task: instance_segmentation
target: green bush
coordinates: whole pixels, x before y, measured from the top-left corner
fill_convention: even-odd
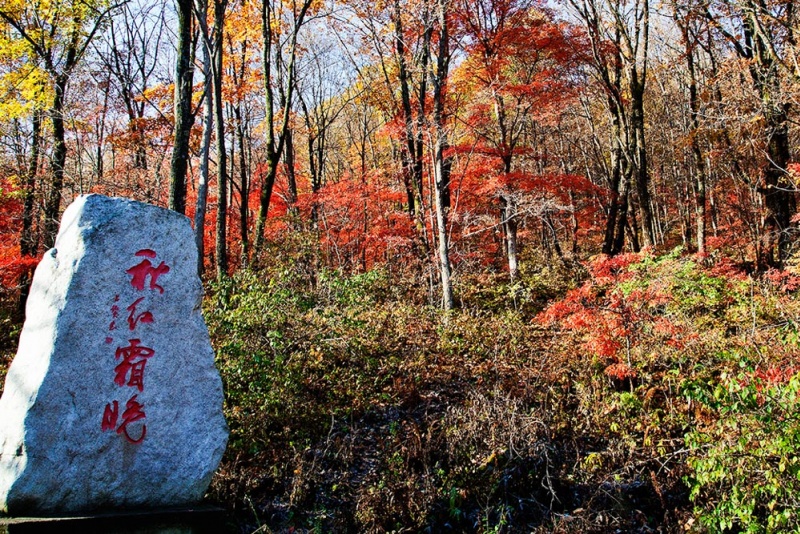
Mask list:
[[[754,533],[800,531],[800,380],[800,375],[790,376],[794,369],[772,367],[760,370],[752,364],[757,358],[735,352],[726,356],[738,369],[704,381],[687,381],[684,387],[686,397],[707,410],[694,429],[687,434],[686,442],[691,451],[689,462],[692,473],[687,478],[696,512],[705,527],[714,532],[741,531]]]

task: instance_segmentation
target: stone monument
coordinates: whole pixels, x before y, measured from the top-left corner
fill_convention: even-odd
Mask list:
[[[202,285],[197,275],[197,253],[189,220],[176,212],[125,199],[88,195],[79,197],[64,213],[55,247],[46,253],[34,275],[18,351],[9,369],[0,406],[0,511],[10,515],[51,515],[93,511],[167,507],[193,504],[202,499],[227,443],[227,428],[222,411],[223,392],[201,310]]]

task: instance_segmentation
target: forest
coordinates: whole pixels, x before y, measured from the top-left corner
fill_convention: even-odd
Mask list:
[[[800,13],[791,0],[0,0],[0,369],[14,357],[34,268],[55,239],[62,210],[78,195],[92,192],[141,200],[183,213],[193,221],[205,292],[204,309],[224,386],[230,442],[206,499],[226,509],[233,532],[800,532],[800,218],[797,202],[800,185]]]

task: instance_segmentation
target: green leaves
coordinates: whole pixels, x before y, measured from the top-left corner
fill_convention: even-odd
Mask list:
[[[688,463],[693,473],[686,479],[691,489],[690,497],[703,524],[711,531],[779,532],[800,530],[800,519],[795,512],[800,503],[800,417],[798,401],[800,378],[796,375],[785,382],[782,377],[752,367],[746,354],[739,354],[739,362],[746,368],[737,374],[722,373],[717,380],[683,385],[685,394],[711,411],[713,424],[699,424],[686,435],[686,445],[692,451]]]

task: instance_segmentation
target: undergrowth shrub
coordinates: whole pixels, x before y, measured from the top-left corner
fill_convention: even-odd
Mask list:
[[[699,421],[695,429],[687,434],[686,441],[692,451],[689,462],[692,472],[687,478],[696,512],[709,531],[782,532],[800,530],[800,518],[797,511],[800,503],[800,379],[797,375],[787,378],[793,370],[756,371],[749,359],[736,354],[739,371],[723,372],[717,379],[706,382],[689,382],[684,386],[687,397],[699,403],[709,412],[706,420]]]
[[[522,281],[511,284],[499,274],[474,275],[474,284],[458,279],[459,310],[447,314],[430,305],[420,281],[407,281],[388,269],[351,274],[321,270],[309,277],[306,260],[263,266],[259,272],[244,271],[213,287],[206,301],[206,315],[224,383],[231,441],[211,494],[239,514],[243,531],[257,527],[304,531],[635,532],[692,530],[774,532],[798,529],[794,512],[798,475],[797,377],[796,280],[782,272],[752,278],[724,261],[708,267],[678,250],[666,255],[631,254],[591,260],[584,276],[549,278],[559,267],[529,269]]]
[[[206,314],[225,388],[227,417],[231,430],[230,446],[212,489],[217,498],[246,516],[303,529],[374,531],[455,528],[459,530],[486,530],[544,520],[550,497],[541,482],[546,472],[546,432],[535,396],[534,372],[540,367],[540,332],[518,311],[492,312],[479,308],[449,314],[405,300],[403,289],[385,273],[373,272],[347,277],[335,272],[320,273],[313,288],[294,270],[271,271],[271,277],[244,272],[216,286],[207,301]]]
[[[610,464],[671,465],[672,479],[683,477],[694,505],[695,528],[711,531],[782,532],[800,529],[796,514],[800,469],[800,428],[797,413],[798,370],[796,317],[800,311],[794,292],[797,286],[792,274],[769,272],[759,278],[748,276],[724,263],[708,268],[677,252],[659,257],[642,254],[597,259],[589,265],[590,275],[586,282],[538,316],[537,320],[580,343],[595,370],[575,366],[577,411],[602,429],[603,451],[586,456],[583,477],[593,470],[608,474]]]

